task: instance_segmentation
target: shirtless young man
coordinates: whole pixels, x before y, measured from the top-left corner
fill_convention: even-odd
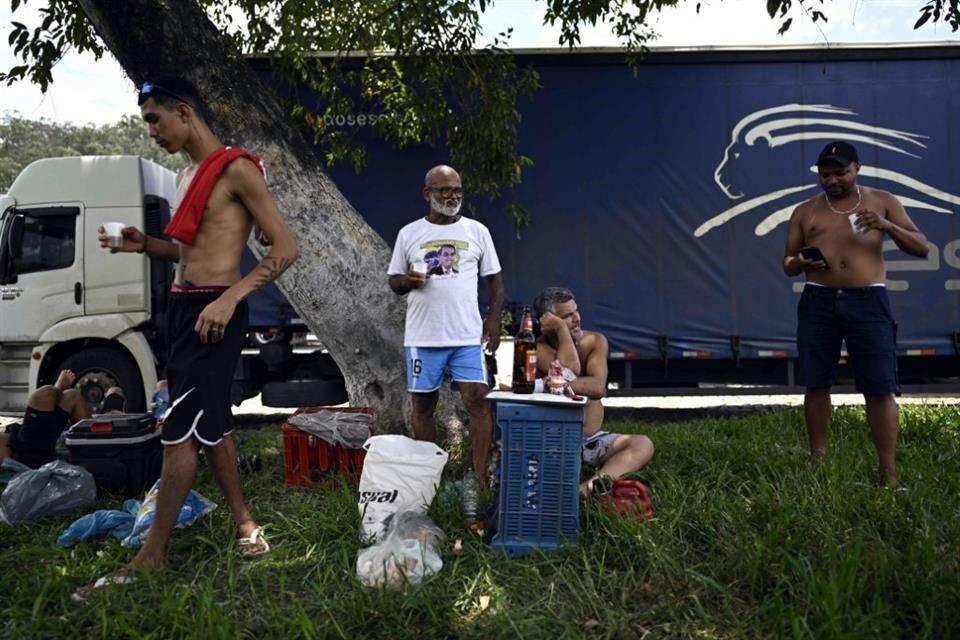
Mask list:
[[[790,219],[782,270],[790,277],[805,273],[806,285],[799,301],[797,338],[802,382],[806,387],[804,410],[812,456],[817,459],[825,455],[832,409],[830,395],[842,343],[845,339],[854,372],[857,390],[865,396],[867,421],[878,453],[880,479],[892,485],[896,483],[895,455],[899,413],[894,397],[897,386],[896,371],[896,330],[885,287],[886,276],[881,244],[888,235],[905,254],[926,258],[928,251],[926,239],[909,218],[901,203],[888,192],[856,185],[860,164],[855,147],[841,140],[826,145],[818,157],[817,166],[823,193],[797,206]],[[800,249],[810,246],[819,249],[825,260],[804,258]]]
[[[233,373],[245,338],[248,316],[246,297],[280,276],[297,258],[296,243],[278,211],[254,157],[225,147],[207,125],[204,104],[192,83],[175,77],[142,84],[139,95],[142,116],[154,141],[170,153],[185,151],[194,163],[178,177],[176,212],[165,233],[181,240],[175,243],[148,236],[132,226],[123,230],[123,245],[110,251],[149,253],[178,263],[168,314],[168,380],[171,404],[163,419],[164,456],[155,519],[147,539],[130,566],[74,593],[75,600],[84,600],[101,586],[131,581],[133,568],[159,569],[177,517],[193,481],[197,464],[197,448],[202,445],[238,529],[238,548],[242,555],[258,555],[270,549],[244,502],[238,474],[236,449],[231,436],[232,422],[229,392]],[[240,273],[241,258],[254,223],[271,243],[268,255],[244,277]],[[106,235],[100,236],[101,246],[107,246]]]
[[[537,367],[539,376],[547,376],[552,362],[558,359],[562,366],[571,370],[577,377],[570,384],[573,391],[588,398],[584,416],[582,455],[583,462],[598,468],[595,474],[580,487],[585,495],[594,489],[594,481],[600,478],[615,480],[626,474],[639,470],[653,458],[654,445],[648,436],[609,433],[601,430],[604,416],[604,408],[601,401],[607,389],[607,372],[608,344],[606,338],[600,333],[582,330],[577,304],[571,290],[559,287],[549,287],[538,293],[534,301],[534,308],[540,319],[541,336],[537,343]]]

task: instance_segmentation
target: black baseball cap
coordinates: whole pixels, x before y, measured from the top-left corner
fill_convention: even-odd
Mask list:
[[[820,153],[817,160],[817,165],[821,165],[825,162],[835,162],[845,167],[852,163],[859,163],[859,159],[857,151],[851,144],[841,141],[835,141],[826,145]]]

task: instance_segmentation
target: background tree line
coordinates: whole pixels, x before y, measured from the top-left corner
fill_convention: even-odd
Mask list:
[[[99,126],[92,124],[81,125],[56,123],[46,119],[32,120],[15,113],[0,117],[0,193],[6,193],[22,169],[35,160],[52,157],[88,155],[140,155],[175,171],[185,166],[186,162],[182,156],[169,154],[154,143],[150,138],[145,124],[135,116],[125,116],[116,123]]]

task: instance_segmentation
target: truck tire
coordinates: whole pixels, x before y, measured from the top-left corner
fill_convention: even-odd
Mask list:
[[[268,374],[275,379],[281,379],[287,377],[293,364],[293,351],[292,347],[289,343],[276,342],[263,345],[260,349],[260,359],[264,365]]]
[[[283,330],[274,332],[268,331],[251,331],[249,337],[250,343],[255,347],[261,347],[264,345],[274,343],[290,343],[292,336],[292,332],[285,329]]]
[[[70,369],[76,374],[77,380],[75,387],[79,389],[95,414],[100,409],[103,397],[109,388],[115,386],[122,388],[126,401],[126,411],[133,413],[146,411],[143,383],[136,365],[127,355],[115,349],[103,347],[94,347],[77,352],[66,358],[59,369]]]
[[[283,382],[270,382],[263,385],[261,393],[261,401],[264,406],[283,408],[338,405],[348,401],[348,396],[343,381],[317,380],[294,380]]]
[[[247,381],[257,383],[262,382],[266,375],[266,369],[263,363],[258,356],[242,354],[238,360],[233,377],[234,381]]]
[[[233,380],[231,387],[231,405],[238,406],[245,400],[255,396],[260,392],[261,388],[258,383],[245,380]]]
[[[305,356],[302,356],[296,364],[294,371],[294,377],[313,378],[317,378],[335,381],[343,381],[343,376],[338,366],[330,354],[319,351],[316,351]]]

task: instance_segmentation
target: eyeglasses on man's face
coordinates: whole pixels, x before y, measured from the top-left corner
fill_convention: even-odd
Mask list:
[[[442,187],[438,188],[434,187],[427,187],[432,192],[439,193],[442,197],[459,196],[463,197],[463,192],[462,188],[458,187]]]
[[[189,101],[185,99],[173,92],[161,86],[151,82],[145,82],[140,86],[138,94],[138,106],[142,106],[147,99],[159,92],[164,94],[186,104],[191,105]]]

